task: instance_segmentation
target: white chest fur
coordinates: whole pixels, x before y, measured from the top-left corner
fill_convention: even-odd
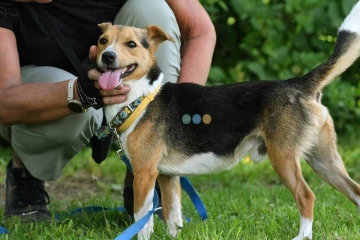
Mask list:
[[[123,83],[130,87],[130,91],[127,96],[127,100],[120,104],[109,105],[105,107],[105,114],[107,122],[110,122],[116,115],[120,111],[126,106],[128,105],[139,97],[148,95],[156,90],[162,83],[163,77],[163,73],[161,73],[158,79],[154,81],[152,85],[149,84],[150,80],[145,77],[138,80],[130,80]],[[145,112],[147,110],[144,110],[131,125],[127,130],[120,135],[120,139],[124,153],[128,155],[128,153],[126,145],[126,141],[128,136],[134,129]]]

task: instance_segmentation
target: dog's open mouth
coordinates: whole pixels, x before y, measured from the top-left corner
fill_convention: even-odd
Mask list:
[[[104,73],[101,75],[98,82],[100,86],[103,90],[111,90],[115,88],[122,83],[122,80],[129,75],[134,72],[138,65],[136,64],[131,64],[127,66],[122,68],[118,68],[114,69],[115,68],[109,68],[105,69]]]

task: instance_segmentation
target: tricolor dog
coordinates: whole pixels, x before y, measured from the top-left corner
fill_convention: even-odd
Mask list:
[[[145,29],[112,25],[108,23],[99,24],[103,31],[98,43],[97,66],[105,72],[98,81],[101,88],[108,90],[115,88],[120,82],[129,85],[131,90],[127,96],[127,102],[106,107],[105,112],[108,123],[122,122],[118,113],[122,111],[125,119],[139,103],[150,96],[149,103],[132,121],[125,120],[126,127],[121,131],[120,137],[124,151],[130,160],[134,175],[134,216],[136,221],[152,209],[153,189],[157,179],[161,189],[163,213],[171,235],[175,236],[183,226],[181,207],[179,175],[207,174],[233,167],[245,156],[250,153],[256,159],[262,159],[268,156],[273,167],[294,197],[300,213],[300,231],[294,239],[312,239],[313,212],[315,196],[303,178],[300,165],[300,158],[305,158],[308,163],[320,177],[348,198],[360,209],[360,186],[350,178],[344,166],[342,159],[337,150],[333,121],[326,107],[321,104],[321,90],[350,66],[358,58],[360,51],[360,2],[358,2],[344,21],[340,27],[334,52],[328,60],[305,75],[283,81],[256,81],[206,87],[189,83],[177,84],[167,83],[162,85],[163,75],[157,65],[154,53],[159,45],[166,40],[174,41],[157,26],[149,26]],[[153,231],[153,219],[151,219],[139,233],[139,239],[149,239]],[[205,123],[196,124],[183,117],[197,114],[210,116]]]

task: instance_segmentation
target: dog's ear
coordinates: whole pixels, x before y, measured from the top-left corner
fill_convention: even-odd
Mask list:
[[[104,32],[110,27],[112,26],[112,23],[108,22],[107,22],[99,24],[98,25],[102,30]]]
[[[167,34],[160,28],[154,25],[150,25],[146,28],[148,36],[150,43],[155,49],[156,50],[161,43],[167,40],[174,42],[175,42],[175,40]]]

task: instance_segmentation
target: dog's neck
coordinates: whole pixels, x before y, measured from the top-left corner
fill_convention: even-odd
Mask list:
[[[141,79],[135,80],[129,80],[124,83],[130,87],[130,91],[127,95],[127,99],[125,102],[118,104],[109,105],[105,107],[105,114],[107,122],[110,122],[116,115],[119,111],[141,96],[145,96],[150,94],[157,90],[157,89],[162,83],[164,77],[163,73],[160,73],[157,79],[152,79],[151,81],[149,80],[147,75],[143,76]]]

